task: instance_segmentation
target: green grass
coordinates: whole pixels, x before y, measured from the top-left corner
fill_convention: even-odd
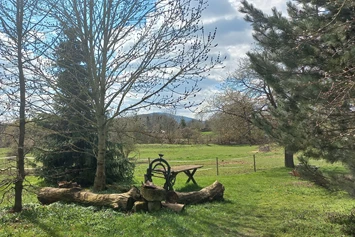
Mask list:
[[[164,145],[155,144],[153,145],[138,145],[138,151],[132,155],[139,159],[157,158],[159,153],[164,154],[164,158],[168,160],[170,159],[179,160],[192,160],[194,161],[206,159],[213,159],[217,157],[221,159],[228,158],[235,158],[239,157],[250,156],[253,150],[257,151],[257,147],[253,146],[232,146],[210,145]]]
[[[270,153],[257,153],[256,157],[259,168],[256,172],[248,168],[224,168],[217,177],[215,170],[203,170],[196,173],[195,178],[200,187],[185,184],[185,176],[179,173],[175,187],[179,191],[195,190],[209,185],[217,180],[225,186],[225,201],[193,205],[188,205],[182,213],[174,213],[168,210],[164,210],[154,213],[127,213],[117,212],[110,209],[58,203],[46,206],[39,205],[36,201],[35,195],[27,193],[25,200],[27,204],[25,210],[19,214],[11,214],[6,212],[10,207],[3,204],[0,210],[0,236],[52,236],[56,237],[67,236],[178,236],[315,236],[347,236],[341,231],[342,225],[334,224],[329,220],[336,213],[349,213],[355,205],[355,201],[343,192],[330,192],[315,186],[309,182],[292,177],[287,173],[291,170],[282,167],[282,150],[277,149]],[[141,159],[155,158],[159,152],[164,152],[169,159],[189,161],[196,158],[194,162],[198,163],[204,160],[215,159],[215,154],[219,154],[219,159],[249,161],[257,147],[229,147],[213,146],[214,150],[206,146],[140,146]],[[140,164],[136,173],[137,182],[143,181],[144,166],[146,169],[148,164]],[[324,163],[321,167],[329,170],[336,168]],[[31,177],[31,183],[39,185],[41,181]],[[190,154],[191,150],[194,155],[187,159],[182,154]],[[232,166],[240,165],[244,167],[240,162]],[[208,151],[212,157],[207,157]],[[275,167],[270,167],[270,163]]]
[[[10,148],[0,148],[0,169],[3,169],[11,166],[12,167],[16,167],[16,163],[15,159],[7,159],[4,157],[9,157],[8,153],[10,152]],[[34,157],[33,159],[32,154],[27,154],[25,160],[25,169],[32,168],[32,165],[31,165],[34,161]],[[38,164],[36,165],[40,165],[42,164]]]
[[[0,148],[0,158],[6,157],[8,153],[10,150],[9,148]]]

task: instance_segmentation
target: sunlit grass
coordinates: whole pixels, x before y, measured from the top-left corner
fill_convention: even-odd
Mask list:
[[[140,147],[141,161],[148,158],[156,158],[158,153],[162,152],[168,160],[172,160],[172,165],[181,164],[180,160],[197,164],[203,163],[205,170],[198,170],[195,176],[198,186],[185,183],[187,177],[183,174],[179,174],[174,188],[178,191],[188,191],[197,190],[210,185],[217,180],[225,186],[225,201],[186,206],[185,211],[181,213],[174,213],[168,210],[164,210],[154,213],[127,213],[117,212],[110,209],[94,207],[85,207],[78,205],[57,203],[47,206],[39,205],[33,192],[26,192],[24,201],[26,205],[24,211],[19,214],[11,214],[6,212],[12,205],[4,203],[0,212],[0,236],[98,236],[214,236],[342,236],[346,236],[341,230],[342,226],[330,222],[329,217],[336,213],[349,213],[355,205],[355,201],[343,192],[330,192],[298,178],[288,175],[289,169],[283,168],[283,150],[278,148],[268,153],[257,153],[257,147],[243,146],[211,146],[214,150],[207,146],[165,146],[157,145],[151,146],[145,145]],[[143,176],[148,166],[147,162],[137,165],[135,177],[138,186],[143,180]],[[325,163],[315,162],[322,170],[343,169],[338,163],[336,166]],[[33,177],[28,177],[29,182],[37,186],[43,185],[40,180]],[[216,153],[221,164],[218,176],[216,170]],[[253,157],[255,153],[257,170],[253,170]],[[183,156],[187,154],[192,154],[189,159]]]
[[[164,158],[168,159],[181,160],[199,160],[215,158],[217,157],[221,159],[228,158],[236,158],[241,157],[248,156],[252,155],[252,152],[257,151],[257,146],[234,146],[208,145],[203,144],[199,145],[177,145],[155,144],[153,145],[138,145],[137,150],[132,156],[138,159],[158,158],[158,154],[164,154]]]
[[[9,148],[0,148],[0,158],[7,157],[7,155],[10,150]]]

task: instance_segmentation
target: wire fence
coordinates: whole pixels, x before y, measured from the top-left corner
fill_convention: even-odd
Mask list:
[[[253,155],[235,158],[219,158],[217,157],[209,159],[193,160],[185,160],[166,159],[170,166],[191,165],[202,165],[202,168],[198,169],[197,174],[203,176],[209,176],[230,175],[246,173],[255,172],[270,169],[277,167],[283,167],[283,158],[279,156],[266,156],[255,154]],[[155,159],[149,158],[141,158],[135,160],[136,168],[136,173],[140,175],[144,175],[144,173],[148,167],[150,162]]]
[[[1,157],[0,160],[0,174],[12,175],[16,174],[16,156],[10,156],[8,157]],[[34,169],[32,165],[34,160],[34,157],[25,157],[25,171],[28,172],[29,172]]]
[[[173,159],[165,158],[171,167],[185,165],[202,165],[202,168],[197,170],[196,175],[201,176],[217,176],[232,175],[255,172],[284,166],[284,159],[280,156],[265,156],[265,155],[256,153],[249,156],[230,158],[222,158],[216,157],[208,159]],[[9,157],[0,158],[0,174],[7,174],[12,175],[16,173],[16,156]],[[132,161],[135,163],[135,177],[143,177],[151,161],[156,158],[139,158]],[[26,172],[30,173],[34,169],[33,166],[34,157],[25,157],[25,166]]]

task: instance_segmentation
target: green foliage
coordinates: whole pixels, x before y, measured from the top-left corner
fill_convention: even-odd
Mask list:
[[[343,226],[341,228],[344,233],[350,235],[348,236],[353,236],[355,232],[355,209],[354,209],[352,210],[351,210],[350,214],[338,213],[329,213],[328,217],[330,222],[333,223]]]
[[[92,185],[94,179],[96,163],[96,159],[92,155],[83,153],[76,152],[69,150],[65,152],[61,151],[50,153],[45,153],[35,152],[36,161],[42,163],[42,165],[36,169],[36,174],[40,177],[44,178],[48,183],[55,184],[59,181],[67,180],[68,181],[75,181],[84,186]]]
[[[331,183],[329,177],[326,177],[319,168],[313,165],[310,165],[307,159],[301,156],[300,158],[301,164],[299,164],[296,168],[297,171],[303,179],[306,179],[320,186],[330,190],[332,187],[331,188]]]
[[[76,182],[83,186],[91,186],[94,182],[96,166],[96,159],[91,155],[85,155],[85,153],[80,153],[69,151],[68,152],[52,153],[48,155],[39,153],[36,157],[37,161],[42,162],[43,166],[37,168],[37,175],[45,179],[46,182],[53,184],[63,180]],[[134,167],[134,163],[123,155],[122,150],[122,146],[110,144],[107,150],[106,157],[106,175],[107,183],[109,184],[117,182],[131,182],[133,178]]]
[[[75,181],[84,186],[89,186],[93,184],[95,178],[97,163],[96,157],[97,151],[95,144],[97,141],[97,132],[95,129],[95,115],[92,110],[90,104],[92,100],[87,77],[86,59],[83,54],[82,45],[80,41],[75,34],[75,30],[71,29],[64,29],[64,37],[57,47],[56,50],[57,61],[54,65],[57,73],[57,87],[54,106],[56,114],[46,115],[42,115],[36,120],[38,125],[42,127],[46,134],[38,144],[39,148],[34,151],[36,157],[36,161],[41,162],[43,165],[37,169],[37,174],[48,182],[53,183],[64,180],[69,181]],[[110,142],[107,142],[106,163],[106,175],[107,183],[120,182],[131,182],[133,175],[134,166],[124,155],[122,146],[114,145]]]
[[[301,1],[292,1],[287,4],[289,17],[285,17],[275,9],[268,15],[257,9],[246,1],[243,1],[241,11],[246,14],[245,19],[250,22],[254,30],[254,37],[258,45],[258,49],[249,53],[250,67],[261,80],[272,89],[273,95],[277,102],[272,106],[268,106],[268,113],[256,114],[255,121],[271,136],[276,138],[278,142],[292,151],[303,151],[305,157],[312,158],[325,159],[331,162],[342,162],[347,165],[351,174],[355,175],[355,152],[354,114],[353,105],[355,92],[353,86],[355,79],[354,74],[355,66],[355,25],[353,20],[355,15],[355,1],[313,1],[303,0]]]
[[[117,183],[117,182],[122,183],[131,183],[133,179],[134,175],[134,171],[135,165],[129,158],[124,155],[122,149],[123,149],[122,145],[113,144],[109,144],[108,151],[107,149],[106,156],[106,181],[108,184]]]
[[[87,79],[85,65],[86,65],[80,42],[72,29],[64,29],[64,37],[56,49],[56,62],[53,66],[56,68],[57,84],[58,88],[54,100],[54,107],[57,114],[43,115],[36,120],[38,125],[47,130],[47,134],[41,139],[39,148],[34,152],[37,161],[41,162],[44,165],[38,169],[38,174],[49,182],[54,183],[61,180],[72,180],[77,182],[84,186],[92,184],[95,176],[96,159],[95,159],[93,143],[96,139],[94,128],[90,122],[94,116],[88,105],[89,101],[89,94],[81,88],[87,84]],[[75,97],[71,96],[75,93]]]

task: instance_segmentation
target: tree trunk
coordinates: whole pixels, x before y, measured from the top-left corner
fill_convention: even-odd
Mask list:
[[[81,191],[80,189],[76,188],[56,188],[46,187],[41,189],[37,195],[38,200],[43,204],[47,205],[58,201],[71,202],[84,204],[98,206],[105,206],[126,211],[127,210],[131,210],[133,206],[135,201],[140,199],[141,197],[137,188],[133,188],[126,193],[116,194],[97,194],[90,192]]]
[[[26,95],[26,90],[25,79],[23,70],[22,53],[22,42],[23,28],[22,30],[24,4],[23,0],[17,0],[17,15],[16,19],[17,37],[17,65],[19,73],[20,98],[19,124],[19,130],[18,153],[16,165],[17,167],[17,175],[15,183],[15,201],[13,209],[14,212],[20,212],[22,209],[22,201],[23,181],[25,177],[24,162],[24,151],[25,129],[25,117]]]
[[[200,190],[201,191],[187,192],[188,193],[182,192],[169,192],[167,195],[166,201],[169,203],[173,203],[190,204],[202,203],[217,200],[223,200],[223,196],[224,192],[225,189],[223,185],[217,181],[216,180],[213,184]]]
[[[94,181],[93,189],[96,191],[101,191],[105,189],[106,185],[105,163],[106,147],[106,139],[107,137],[105,121],[104,116],[102,116],[97,119],[99,119],[98,124],[98,145],[97,164],[96,173]]]
[[[289,168],[293,168],[295,167],[294,162],[293,155],[295,154],[286,147],[285,148],[284,158],[285,160],[285,167]]]

